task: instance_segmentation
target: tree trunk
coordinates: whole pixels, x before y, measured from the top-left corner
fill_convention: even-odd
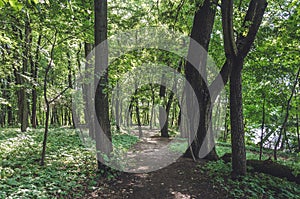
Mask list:
[[[71,89],[73,89],[73,84],[72,75],[73,71],[72,73],[72,67],[71,56],[69,52],[67,52],[68,64],[68,87]],[[76,111],[72,111],[70,108],[70,112],[72,121],[71,125],[72,123],[72,128],[74,129],[76,128],[75,124],[78,122],[74,120],[77,120]],[[72,103],[72,98],[70,103],[71,105]]]
[[[120,90],[119,85],[117,81],[116,87],[117,91],[116,91],[117,93],[115,101],[115,112],[116,122],[116,126],[117,132],[120,132],[120,112],[119,107],[120,109],[119,97],[120,99],[119,92],[119,88]]]
[[[164,108],[165,104],[166,89],[165,85],[166,85],[165,79],[165,74],[162,74],[161,81],[160,89],[159,93],[161,104],[160,102],[159,111],[159,120],[161,135],[161,137],[169,137],[167,129],[168,124],[168,114]]]
[[[25,78],[24,77],[19,75],[19,81],[22,86],[19,93],[19,111],[21,126],[21,131],[24,132],[25,132],[28,126],[28,109],[26,88],[25,82]],[[26,74],[28,70],[28,57],[30,52],[31,42],[30,44],[31,30],[30,23],[28,15],[27,14],[25,21],[25,34],[23,48],[24,49],[23,54],[23,60],[22,75],[26,75]],[[21,39],[22,41],[22,37],[20,34]]]
[[[91,70],[93,66],[94,65],[90,62],[93,60],[91,60],[89,55],[92,50],[92,44],[88,43],[85,42],[84,45],[86,62],[85,65],[84,75],[83,94],[85,105],[85,121],[88,126],[89,130],[89,134],[90,138],[95,139],[94,119],[94,115],[90,113],[93,113],[94,106],[92,93],[93,91],[93,82],[91,82],[89,81],[92,76],[92,74]]]
[[[243,119],[242,96],[242,78],[241,73],[243,64],[243,60],[238,60],[233,63],[233,67],[230,79],[230,109],[231,131],[232,157],[232,175],[234,179],[238,176],[246,174],[246,155],[244,137],[245,134],[244,129]]]
[[[7,122],[9,126],[12,126],[13,124],[13,113],[12,108],[13,107],[9,106],[7,108]],[[11,101],[11,94],[9,90],[9,93],[7,97],[7,99],[10,103]],[[11,79],[9,75],[8,80],[8,84],[12,83],[11,82]]]
[[[95,108],[96,114],[95,127],[96,149],[104,154],[109,157],[111,152],[112,152],[111,133],[109,117],[109,111],[108,94],[106,89],[108,85],[108,47],[106,39],[107,39],[107,0],[94,0],[94,9],[95,19],[94,23],[95,51],[95,68],[94,72],[95,76],[95,80],[94,85],[96,89],[95,96]],[[98,151],[97,155],[98,163],[98,170],[104,170],[105,175],[109,169],[104,163],[104,159],[102,155]],[[100,124],[100,128],[96,127]],[[98,77],[101,79],[98,82]],[[100,49],[98,45],[101,45]]]
[[[263,104],[262,117],[261,132],[260,141],[260,145],[259,160],[263,159],[262,158],[263,142],[264,133],[265,123],[265,95],[263,92]]]
[[[194,52],[194,44],[191,42],[189,49],[188,56],[189,63],[187,61],[185,67],[185,73],[187,81],[189,82],[196,95],[198,102],[193,102],[189,99],[187,99],[187,110],[193,110],[195,105],[199,107],[200,116],[199,121],[198,130],[194,133],[196,134],[190,146],[186,151],[184,155],[185,157],[198,158],[200,157],[200,150],[202,146],[208,131],[211,123],[210,117],[211,115],[210,97],[206,83],[206,65],[207,53],[215,17],[216,9],[216,5],[217,1],[205,0],[201,8],[197,11],[195,15],[191,34],[191,38],[197,42],[203,47],[206,52]],[[188,120],[191,122],[195,116],[188,116]],[[190,62],[198,64],[194,66]],[[194,136],[190,134],[190,138]]]
[[[39,60],[39,53],[41,41],[41,35],[39,35],[38,38],[37,46],[35,54],[35,60],[34,62],[32,58],[31,69],[32,77],[34,81],[34,84],[32,90],[32,104],[31,121],[32,127],[35,128],[37,127],[37,91],[36,89],[37,79],[38,66]]]
[[[151,96],[152,104],[151,108],[150,123],[150,130],[154,129],[153,128],[153,119],[155,119],[154,116],[155,98],[155,94],[154,85],[152,84],[150,84],[151,92]]]
[[[54,42],[53,42],[50,54],[50,59],[48,64],[45,70],[44,80],[43,85],[44,83],[43,90],[44,99],[46,106],[46,115],[45,122],[44,137],[43,141],[41,159],[41,163],[40,161],[41,166],[44,166],[46,151],[47,142],[48,134],[49,123],[50,111],[50,103],[47,97],[47,86],[48,74],[51,68],[53,62],[54,54],[54,48],[55,48],[57,32],[55,32],[54,38]]]
[[[280,140],[282,135],[286,129],[287,124],[289,115],[289,111],[291,106],[291,101],[297,86],[300,72],[300,68],[299,68],[297,73],[296,76],[291,93],[291,94],[288,100],[286,108],[286,112],[284,120],[282,125],[280,129],[280,132],[279,137],[275,145],[274,150],[274,160],[277,160],[277,149],[280,143]],[[286,138],[286,135],[285,136]]]
[[[290,181],[300,184],[300,176],[295,176],[292,169],[285,165],[282,165],[276,162],[274,162],[270,159],[266,160],[247,160],[247,165],[251,166],[253,169],[249,170],[252,172],[258,172],[263,173],[277,177],[281,178],[285,178]],[[228,153],[226,153],[220,158],[226,163],[227,163],[231,161],[232,154]]]
[[[0,108],[1,111],[0,114],[1,112],[0,117],[0,126],[3,128],[5,126],[6,116],[6,106],[7,106],[6,104],[2,104],[2,106],[0,103],[1,107]],[[7,90],[5,83],[6,85],[5,81],[1,82],[0,82],[2,93],[2,97],[3,99],[7,99],[7,92],[6,88]]]
[[[231,126],[232,162],[232,177],[235,178],[246,174],[246,155],[244,139],[243,108],[242,110],[242,71],[244,59],[250,50],[262,20],[263,15],[267,4],[265,0],[251,0],[242,27],[249,31],[245,35],[239,34],[237,40],[238,41],[234,42],[233,24],[233,0],[222,0],[222,22],[224,38],[224,47],[226,58],[226,62],[230,76],[230,112]],[[223,68],[222,67],[221,74],[222,75]],[[228,76],[224,78],[227,79]]]
[[[300,139],[299,124],[299,111],[300,113],[299,105],[297,105],[296,118],[296,128],[297,134],[298,146],[298,150],[296,151],[300,152]]]
[[[134,100],[136,111],[136,115],[138,128],[139,134],[139,138],[142,138],[143,136],[143,134],[141,126],[140,114],[139,107],[139,103],[137,95],[138,91],[138,87],[136,83],[135,82],[135,87]]]

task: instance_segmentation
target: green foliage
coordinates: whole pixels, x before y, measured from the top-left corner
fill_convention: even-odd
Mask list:
[[[138,142],[139,138],[136,136],[134,136],[129,134],[125,134],[119,133],[121,134],[117,134],[113,135],[112,139],[114,150],[121,151],[126,151],[131,148],[134,144]]]
[[[232,180],[230,177],[231,167],[231,163],[225,164],[222,160],[215,162],[209,162],[205,167],[201,167],[204,173],[205,171],[210,176],[214,185],[214,186],[223,188],[228,194],[228,197],[233,198],[249,198],[253,199],[260,198],[298,198],[300,194],[300,187],[298,184],[264,174],[260,173],[252,173],[248,172],[246,176],[241,179],[237,180]]]
[[[281,164],[288,166],[292,169],[294,174],[296,175],[300,173],[300,158],[298,154],[293,153],[289,153],[281,151],[278,151],[278,162]],[[249,159],[254,159],[258,160],[259,158],[259,147],[254,145],[246,145],[246,158]],[[217,154],[221,157],[226,153],[231,153],[231,145],[228,143],[222,142],[218,142],[216,148]],[[273,157],[273,150],[269,149],[263,149],[262,158],[262,160],[266,160],[272,157]]]
[[[177,140],[172,141],[168,146],[171,151],[180,153],[184,153],[186,150],[188,146],[186,139],[178,139],[177,137]]]
[[[78,198],[82,197],[86,188],[91,188],[91,180],[95,178],[96,163],[94,155],[89,151],[83,148],[80,139],[75,131],[65,128],[50,129],[47,151],[46,163],[43,167],[39,165],[43,129],[21,133],[16,129],[1,129],[0,134],[0,198],[49,198],[53,197],[62,198],[67,197]]]

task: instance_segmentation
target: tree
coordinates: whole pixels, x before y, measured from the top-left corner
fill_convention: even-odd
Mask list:
[[[232,157],[232,176],[236,177],[240,175],[245,175],[246,171],[246,156],[244,138],[243,107],[242,109],[242,79],[241,74],[244,60],[250,50],[251,46],[253,43],[258,30],[261,23],[264,12],[267,5],[266,1],[260,1],[252,0],[249,5],[242,27],[246,29],[246,34],[244,33],[239,34],[236,43],[234,43],[233,34],[232,16],[233,10],[233,1],[228,1],[222,0],[222,14],[224,37],[224,44],[226,57],[232,70],[230,78],[230,109],[231,131]]]
[[[194,21],[192,27],[191,38],[200,44],[205,52],[194,52],[195,45],[191,42],[188,53],[188,58],[189,62],[186,63],[185,68],[185,75],[187,80],[190,84],[196,95],[197,102],[192,102],[187,95],[187,110],[192,110],[194,105],[199,107],[199,111],[200,117],[197,131],[195,137],[192,142],[190,146],[185,153],[185,157],[190,157],[199,158],[200,150],[208,131],[211,126],[210,120],[211,106],[211,97],[208,88],[206,84],[207,80],[206,71],[206,65],[207,53],[214,22],[217,1],[205,0],[203,4],[196,13],[194,17]],[[187,120],[192,121],[193,117],[191,114]],[[193,66],[192,63],[196,63],[198,65]]]
[[[95,50],[95,67],[94,71],[95,79],[94,85],[96,89],[95,96],[95,109],[96,113],[95,126],[95,134],[98,164],[98,170],[104,170],[104,173],[108,171],[108,167],[103,164],[104,160],[103,154],[109,156],[112,151],[111,137],[111,133],[109,117],[109,106],[107,89],[108,83],[108,48],[106,39],[107,39],[107,0],[94,0],[94,13],[95,17],[94,26]],[[96,128],[100,123],[100,129]],[[98,80],[100,76],[100,80]],[[106,141],[109,140],[110,142]]]
[[[202,53],[198,56],[192,54],[196,52],[190,52],[193,49],[191,45],[188,55],[196,61],[193,63],[200,63],[198,71],[194,68],[190,63],[187,63],[185,69],[186,77],[196,93],[200,112],[200,116],[199,127],[190,148],[186,151],[185,156],[199,158],[200,149],[206,136],[211,134],[211,108],[212,104],[223,87],[218,80],[221,78],[225,86],[230,76],[230,101],[232,134],[233,164],[233,176],[245,174],[246,163],[243,124],[241,85],[241,73],[244,60],[250,50],[250,48],[253,43],[262,19],[266,6],[266,1],[262,1],[252,0],[249,5],[248,10],[243,23],[241,32],[235,42],[233,27],[233,1],[222,1],[222,18],[224,41],[224,47],[226,60],[217,78],[213,81],[211,85],[206,85],[206,55]],[[195,15],[192,29],[191,38],[198,42],[206,50],[208,50],[209,43],[215,16],[215,7],[217,2],[205,1]],[[215,156],[214,149],[208,158]],[[197,72],[201,71],[202,76]]]

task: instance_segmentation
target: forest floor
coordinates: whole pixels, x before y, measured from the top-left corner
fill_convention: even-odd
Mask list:
[[[231,163],[227,163],[222,160],[211,162],[199,161],[195,162],[191,159],[177,158],[187,147],[183,139],[175,138],[160,138],[157,130],[148,134],[146,128],[144,136],[141,140],[129,133],[114,134],[113,141],[115,151],[127,151],[127,155],[120,160],[126,168],[136,173],[114,171],[109,173],[106,177],[100,177],[101,173],[97,172],[97,165],[93,151],[85,147],[80,137],[80,133],[67,127],[49,128],[49,133],[45,166],[40,166],[39,162],[44,130],[42,127],[22,133],[18,128],[0,128],[0,198],[87,198],[133,198],[142,199],[157,198],[161,199],[170,198],[261,198],[291,198],[300,199],[300,185],[289,181],[262,173],[253,172],[253,168],[249,167],[247,175],[243,178],[237,181],[230,179]],[[300,174],[299,155],[279,151],[279,163],[289,166],[296,174]],[[220,157],[231,151],[230,143],[218,143],[216,149]],[[257,160],[259,148],[255,146],[247,146],[247,159]],[[267,160],[272,155],[272,151],[264,150],[263,160]],[[126,161],[126,157],[140,160],[135,162]],[[172,163],[164,167],[163,163]]]
[[[131,171],[140,173],[122,173],[115,178],[110,180],[106,178],[98,181],[97,190],[87,194],[85,198],[112,198],[153,199],[163,199],[168,198],[181,199],[204,198],[206,199],[229,198],[227,193],[220,187],[214,186],[211,182],[210,177],[201,170],[201,167],[207,163],[203,160],[195,162],[193,160],[181,157],[176,160],[174,158],[179,157],[177,152],[171,152],[165,148],[168,144],[174,140],[170,138],[162,138],[157,136],[153,136],[152,132],[146,132],[143,139],[133,146],[133,147],[128,153],[129,157],[138,156],[141,161],[139,166],[134,168],[138,170],[131,170]],[[155,170],[151,166],[156,166],[152,163],[162,164],[171,161],[174,162],[168,166]],[[142,172],[144,168],[146,172]]]

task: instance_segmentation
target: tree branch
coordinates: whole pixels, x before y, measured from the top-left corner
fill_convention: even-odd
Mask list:
[[[248,8],[247,13],[244,20],[242,29],[245,29],[247,34],[244,36],[242,32],[237,39],[236,43],[237,49],[237,56],[242,59],[246,57],[253,43],[257,33],[263,17],[267,4],[266,0],[251,0],[250,4]],[[211,92],[211,98],[213,102],[227,83],[231,72],[231,66],[230,61],[228,57],[222,67],[220,72],[212,83],[209,87],[209,89]],[[230,4],[229,2],[225,2],[222,0],[222,4]],[[231,34],[229,29],[227,34]],[[226,8],[222,6],[222,10]]]
[[[233,30],[233,0],[222,0],[221,8],[222,14],[222,23],[224,39],[224,46],[225,54],[227,59],[234,57],[237,55],[237,48],[235,42]]]
[[[64,90],[59,93],[56,97],[49,101],[48,102],[50,105],[52,103],[62,95],[71,87],[66,87]]]

